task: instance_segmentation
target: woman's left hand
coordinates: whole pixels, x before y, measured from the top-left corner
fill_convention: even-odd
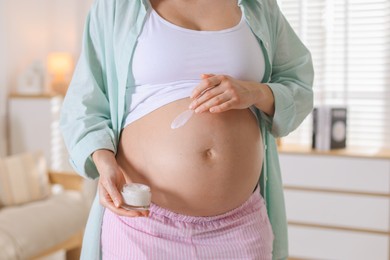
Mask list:
[[[274,113],[274,98],[271,89],[265,84],[255,82],[238,80],[226,75],[203,74],[201,83],[193,90],[191,97],[193,100],[189,108],[195,110],[196,113],[201,113],[207,111],[214,113],[222,112],[233,109],[244,109],[254,105],[267,114],[272,116]]]

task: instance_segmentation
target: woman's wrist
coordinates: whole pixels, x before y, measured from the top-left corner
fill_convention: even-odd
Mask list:
[[[253,96],[255,98],[254,105],[260,110],[270,116],[273,116],[275,111],[275,102],[272,90],[271,89],[267,84],[261,83],[256,83],[255,90],[255,92]]]
[[[104,168],[109,167],[114,165],[115,166],[117,165],[115,155],[113,151],[105,149],[99,149],[101,150],[96,150],[92,155],[92,159],[98,169],[98,170]]]

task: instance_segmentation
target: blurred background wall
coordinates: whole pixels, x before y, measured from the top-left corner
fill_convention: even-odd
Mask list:
[[[6,25],[5,22],[6,20],[4,16],[5,4],[5,0],[0,0],[0,156],[5,155],[6,151],[5,123],[6,113],[6,97],[5,99],[6,91],[6,61],[5,52],[6,54],[5,47],[5,29]]]
[[[76,61],[80,48],[84,23],[87,13],[93,0],[0,0],[0,156],[5,155],[7,151],[6,123],[7,95],[17,87],[18,78],[28,66],[35,62],[40,62],[44,66],[46,63],[47,55],[52,52],[70,52]]]

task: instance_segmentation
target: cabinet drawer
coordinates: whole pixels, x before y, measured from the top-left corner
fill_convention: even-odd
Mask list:
[[[390,210],[390,198],[369,196],[350,195],[300,191],[290,190],[285,190],[285,194],[287,217],[289,221],[323,225],[338,226],[350,228],[363,229],[378,231],[389,232]]]
[[[390,161],[383,159],[376,159],[354,158],[345,157],[325,156],[308,155],[306,156],[298,155],[280,154],[280,161],[284,185],[308,187],[313,188],[335,189],[339,190],[376,193],[383,193],[390,194]]]
[[[295,226],[289,225],[289,249],[291,257],[314,259],[338,259],[365,260],[369,259],[384,260],[389,259],[389,252],[388,248],[389,244],[389,236],[362,233],[311,228]]]

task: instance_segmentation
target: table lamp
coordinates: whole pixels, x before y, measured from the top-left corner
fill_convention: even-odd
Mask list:
[[[48,54],[47,65],[47,69],[51,76],[50,91],[58,94],[65,95],[70,81],[70,75],[73,69],[73,60],[72,56],[68,53],[58,52]]]

